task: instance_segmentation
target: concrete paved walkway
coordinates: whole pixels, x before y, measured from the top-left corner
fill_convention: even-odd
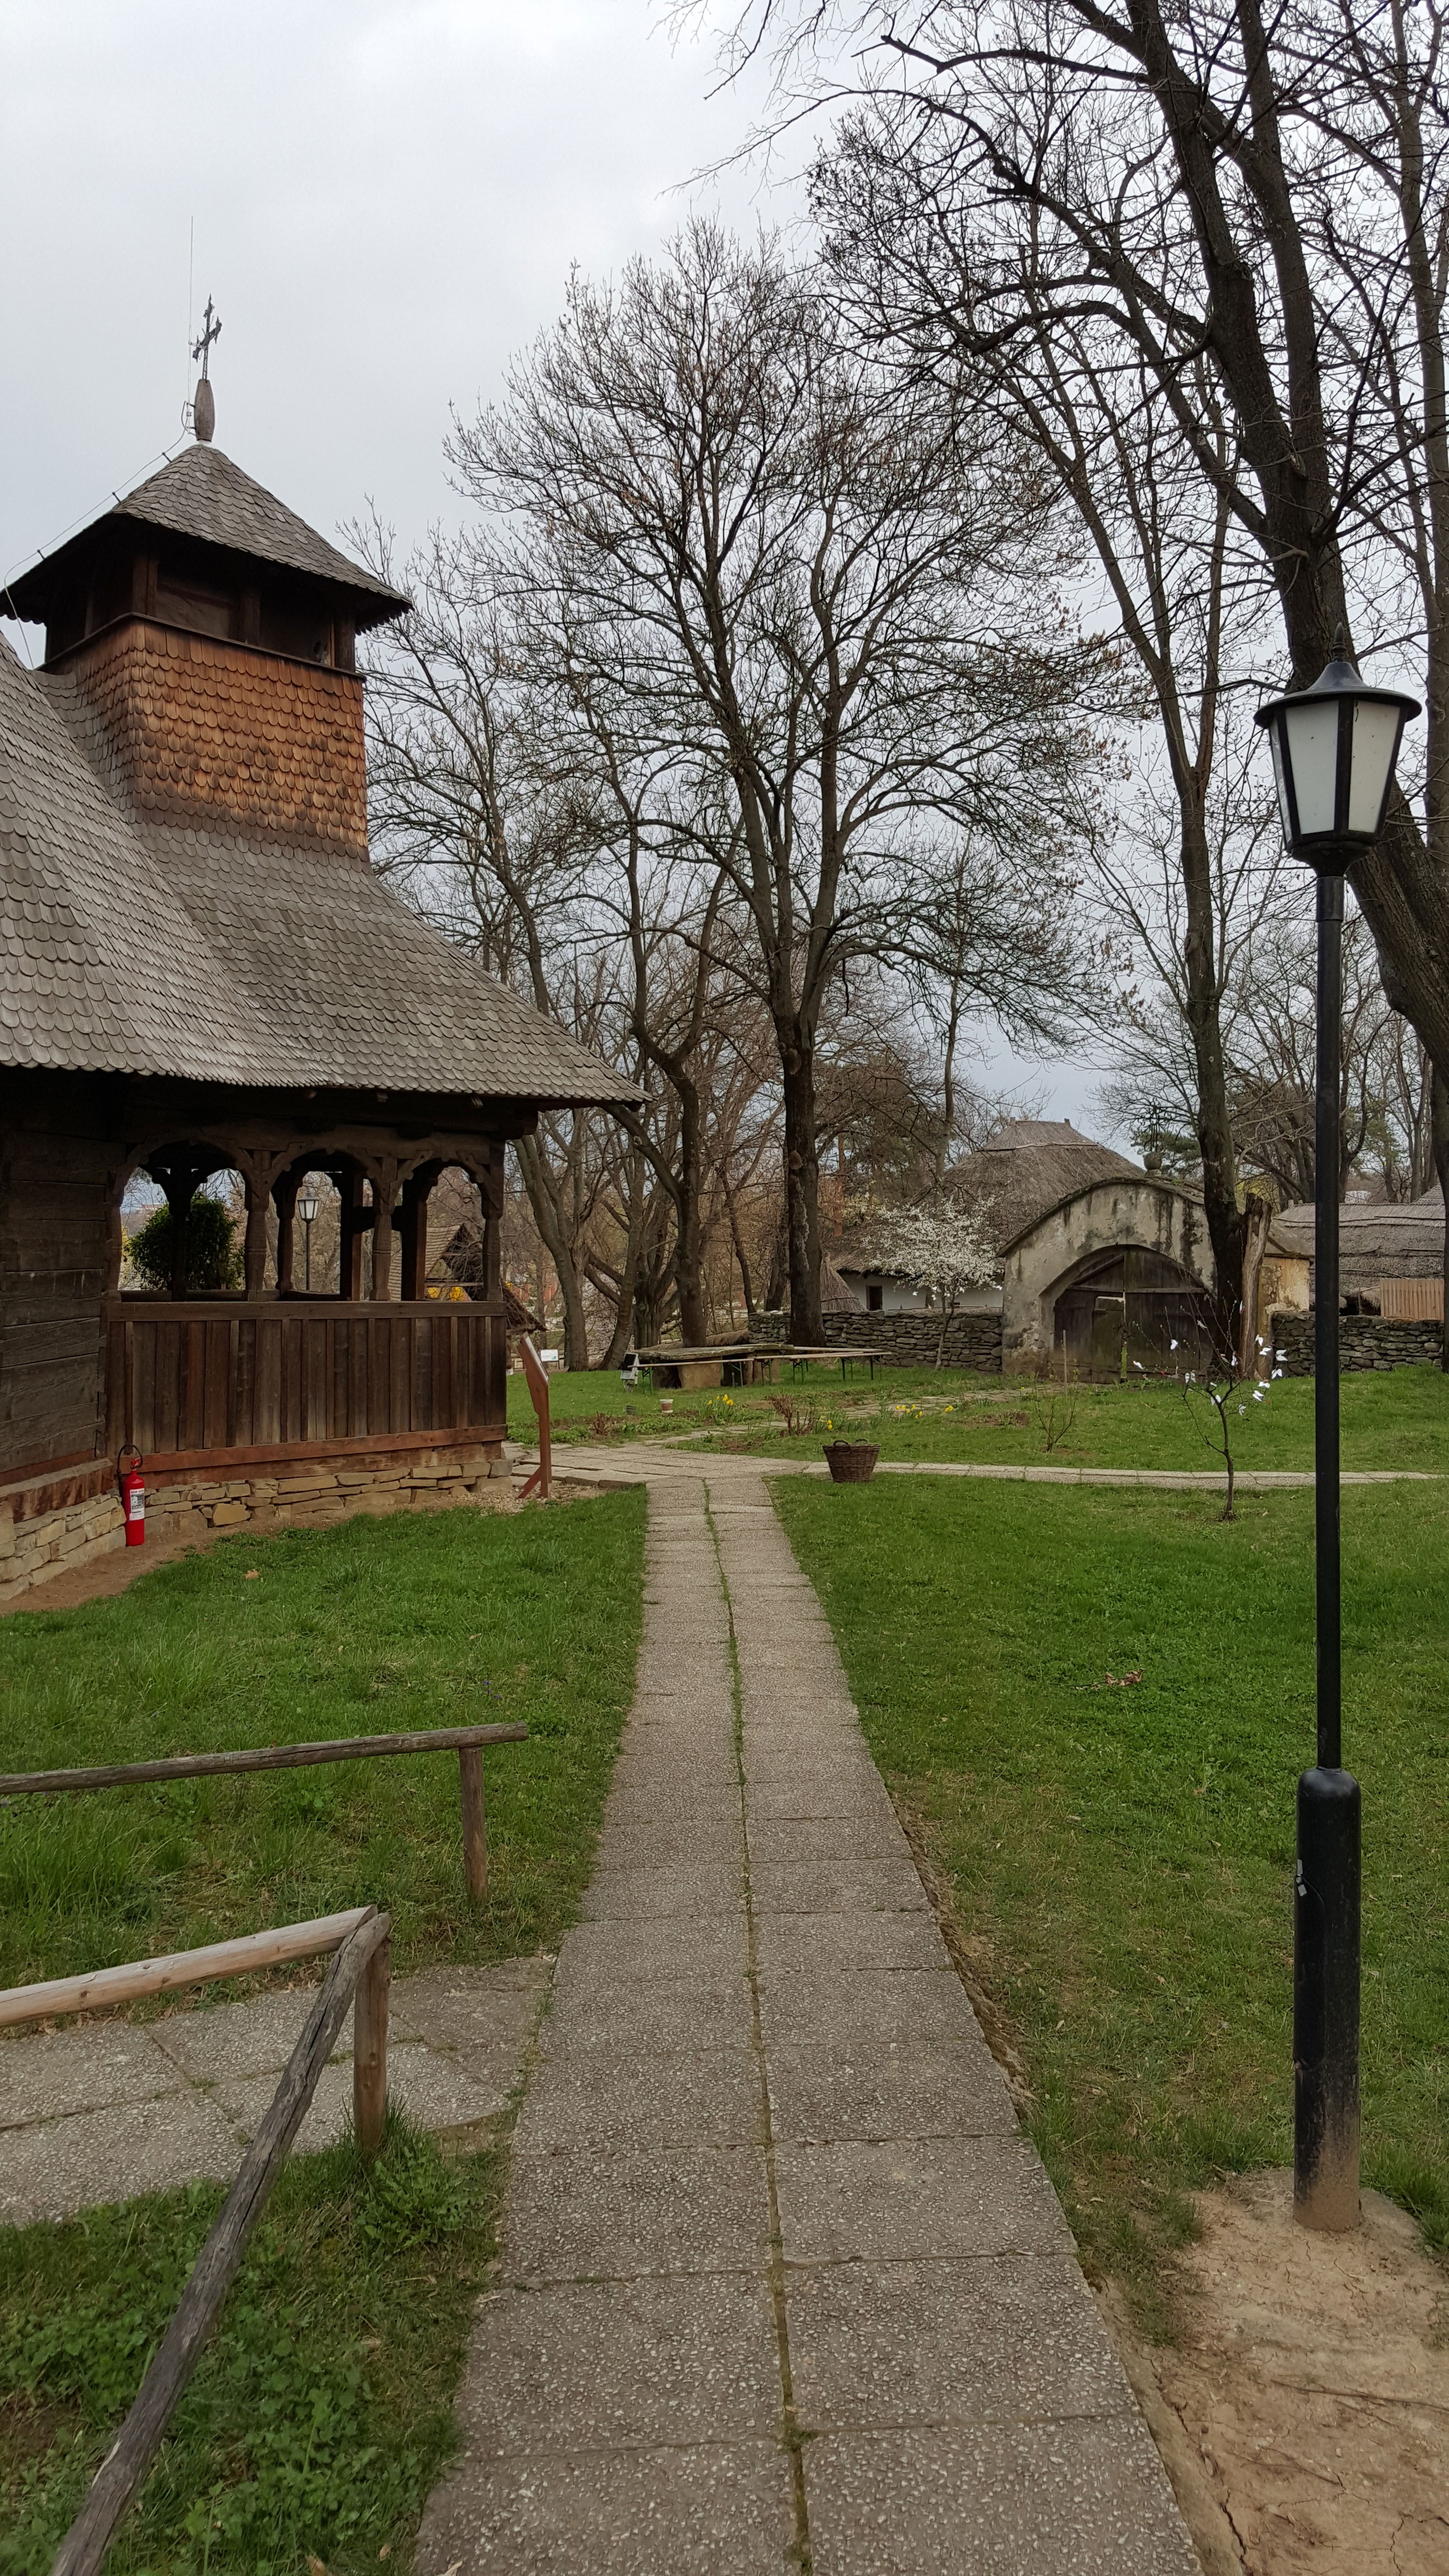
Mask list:
[[[658,1474],[687,1469],[715,1481],[743,1473],[766,1476],[796,1474],[828,1478],[828,1465],[814,1452],[820,1443],[805,1444],[801,1457],[743,1457],[726,1453],[715,1456],[680,1454],[671,1443],[652,1442],[647,1446],[560,1445],[554,1452],[556,1475],[609,1485],[656,1481]],[[938,1460],[879,1460],[875,1475],[938,1477],[1075,1486],[1145,1487],[1221,1493],[1226,1491],[1227,1475],[1218,1469],[1178,1471],[1137,1468],[1118,1469]],[[1313,1471],[1242,1471],[1234,1479],[1239,1492],[1309,1489],[1317,1482]],[[1442,1470],[1341,1471],[1340,1486],[1352,1486],[1445,1481]],[[537,1464],[537,1452],[520,1452],[520,1465],[529,1468]]]
[[[64,2218],[84,2208],[201,2178],[232,2179],[314,2000],[314,1989],[297,1988],[206,2009],[175,2011],[144,2024],[93,2020],[56,2032],[18,2032],[0,2037],[0,2223]],[[429,2129],[483,2137],[499,2121],[515,2086],[549,1980],[552,1959],[536,1957],[483,1968],[436,1968],[392,1981],[390,2005],[389,2083],[392,2094]],[[298,2135],[299,2150],[315,2149],[339,2135],[351,2110],[351,2014]]]
[[[561,1944],[553,2001],[517,2128],[496,2285],[482,2301],[459,2407],[462,2458],[426,2510],[417,2575],[764,2576],[773,2568],[845,2576],[1188,2576],[1197,2565],[1156,2454],[1082,2278],[1061,2212],[954,1974],[850,1700],[832,1637],[752,1466],[700,1469],[675,1455],[651,1463],[647,1625],[636,1694],[582,1922]]]

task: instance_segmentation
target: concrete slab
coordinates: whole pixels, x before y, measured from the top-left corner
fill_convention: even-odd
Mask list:
[[[737,1793],[732,1803],[720,1803],[712,1813],[696,1813],[684,1818],[636,1820],[611,1811],[596,1862],[596,1881],[618,1870],[650,1869],[675,1864],[724,1863],[737,1872],[743,1849],[743,1832]]]
[[[0,2040],[0,2131],[114,2105],[147,2103],[183,2089],[185,2079],[161,2049],[150,2031],[122,2023],[94,2028],[89,2048],[76,2049],[72,2032],[20,2032]]]
[[[768,2256],[769,2214],[763,2154],[757,2147],[685,2148],[592,2153],[587,2150],[515,2153],[500,2258],[503,2277],[521,2283],[591,2278],[629,2279],[657,2273],[739,2271],[763,2266]]]
[[[559,1954],[558,1999],[587,1988],[633,1982],[707,1982],[744,1972],[748,1962],[747,1928],[741,1913],[703,1916],[697,1920],[649,1919],[640,1921],[618,1916],[576,1924],[564,1937]]]
[[[1202,2576],[1159,2460],[1140,2420],[1091,2417],[1042,2424],[826,2435],[806,2447],[805,2474],[814,2576]]]
[[[894,1824],[894,1811],[875,1767],[855,1762],[846,1765],[831,1758],[820,1771],[803,1774],[795,1770],[761,1777],[752,1763],[748,1783],[748,1811],[752,1826],[766,1820],[845,1818],[885,1816]]]
[[[500,2119],[518,2073],[518,2053],[500,2052],[495,2068],[480,2068],[460,2058],[441,2055],[416,2042],[393,2043],[390,2038],[388,2057],[388,2091],[417,2122],[435,2132],[473,2128]],[[297,2139],[298,2151],[309,2153],[342,2136],[352,2114],[352,2075],[350,2061],[334,2061],[324,2071]],[[250,2139],[269,2107],[276,2089],[276,2075],[271,2073],[238,2080],[227,2077],[217,2083],[215,2098],[243,2136]]]
[[[517,2064],[549,1990],[554,1970],[554,1959],[548,1955],[495,1964],[482,1971],[442,1966],[393,1980],[390,2004],[390,2030],[398,2040],[417,2039],[437,2051],[460,2053],[504,2048]]]
[[[145,2104],[121,2104],[7,2132],[0,2164],[0,2220],[12,2225],[65,2218],[105,2200],[123,2199],[139,2192],[165,2190],[196,2179],[231,2180],[241,2161],[243,2146],[236,2129],[219,2103],[188,2090]]]
[[[879,1909],[926,1913],[930,1908],[920,1881],[908,1857],[898,1860],[878,1858],[833,1862],[762,1863],[751,1867],[751,1891],[758,1914],[782,1912],[829,1913]]]
[[[1132,2414],[1134,2402],[1074,2256],[1011,2256],[978,2260],[832,2264],[788,2269],[786,2298],[794,2390],[801,2421],[815,2431],[930,2424],[1045,2421],[1064,2416]]]
[[[581,1923],[567,1935],[516,2132],[496,2291],[480,2307],[462,2410],[463,2462],[428,2507],[417,2576],[553,2569],[583,2576],[759,2576],[809,2563],[820,2576],[1187,2575],[1192,2560],[1160,2469],[1081,2276],[1063,2217],[977,2027],[859,1726],[835,1647],[752,1467],[640,1462],[651,1489],[650,1608],[635,1699]],[[742,1723],[737,1750],[719,1582],[724,1569],[739,1648]],[[804,2429],[804,2487],[792,2487],[789,2444]],[[771,2174],[780,2230],[771,2272]]]
[[[107,2021],[0,2042],[0,2095],[11,2125],[0,2119],[0,2214],[57,2214],[200,2178],[230,2178],[267,2105],[316,1996],[313,1984],[237,2002],[169,2013],[142,2027]],[[552,1973],[552,1959],[537,1957],[481,1968],[446,1965],[392,1981],[389,2064],[391,2089],[414,2117],[438,2131],[495,2125],[509,2103]],[[299,2149],[310,2152],[341,2135],[351,2113],[350,2014],[299,2135]]]
[[[667,2055],[635,2051],[604,2058],[583,2053],[565,2053],[540,2062],[530,2082],[514,2134],[517,2151],[547,2153],[560,2148],[602,2153],[704,2146],[763,2146],[763,2108],[757,2059],[752,2046],[706,2044]]]
[[[458,2402],[459,2426],[471,2449],[482,2458],[596,2447],[767,2438],[776,2430],[779,2408],[778,2357],[772,2300],[766,2280],[746,2271],[629,2281],[572,2283],[526,2292],[499,2289],[480,2301],[468,2371]]]
[[[763,1978],[802,1973],[827,1977],[851,1968],[889,1969],[940,1968],[946,1955],[938,1928],[929,1913],[858,1911],[824,1915],[794,1912],[759,1915],[755,1933],[757,1965]]]
[[[739,1902],[739,1873],[725,1864],[705,1862],[694,1868],[683,1864],[624,1868],[595,1873],[582,1904],[584,1921],[620,1917],[634,1921],[715,1914],[735,1916]]]
[[[985,2256],[993,2254],[1072,2253],[1071,2235],[1035,2151],[1020,2137],[989,2135],[958,2139],[776,2144],[775,2173],[785,2259],[791,2263]]]
[[[151,2026],[155,2043],[187,2081],[206,2086],[234,2086],[256,2076],[277,2074],[286,2063],[316,1998],[315,1984],[286,1991],[264,1994],[250,2001],[228,2003],[166,2015]],[[350,2014],[333,2052],[334,2059],[351,2050]]]
[[[899,1823],[892,1813],[871,1807],[863,1813],[810,1817],[769,1817],[756,1814],[751,1803],[749,1841],[752,1866],[760,1864],[852,1861],[877,1858],[897,1861],[915,1874]]]
[[[937,2046],[865,2047],[853,2040],[835,2047],[773,2043],[768,2058],[772,2122],[776,2141],[809,2142],[965,2138],[993,2135],[1016,2138],[1018,2123],[1002,2073],[980,2039]]]
[[[616,2055],[623,2049],[659,2054],[697,2047],[707,2039],[749,2047],[753,2031],[753,1999],[748,1981],[741,1972],[728,1981],[671,1982],[644,1986],[632,1983],[591,1987],[580,1993],[565,1989],[540,2032],[540,2050],[547,2057],[604,2050]]]
[[[960,1980],[949,1966],[906,1968],[842,1967],[834,1972],[815,1970],[775,1974],[761,1979],[760,2002],[767,2053],[777,2041],[858,2046],[974,2038],[978,2025]]]
[[[675,1826],[698,1819],[710,1825],[727,1818],[737,1834],[740,1821],[740,1796],[737,1774],[732,1766],[711,1779],[698,1776],[632,1772],[612,1787],[605,1811],[605,1826]]]
[[[777,2442],[744,2445],[678,2446],[586,2452],[493,2464],[467,2460],[429,2504],[418,2545],[415,2576],[771,2576],[790,2576],[795,2527],[789,2466]]]

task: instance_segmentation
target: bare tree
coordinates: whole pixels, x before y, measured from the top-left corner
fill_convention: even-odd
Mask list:
[[[590,816],[566,770],[550,769],[542,751],[506,607],[467,545],[435,535],[428,550],[405,568],[413,607],[389,641],[368,693],[371,813],[376,863],[444,934],[475,952],[482,965],[587,1042],[610,1046],[614,962],[590,915],[587,864],[591,848]],[[567,1364],[583,1368],[588,1360],[582,1243],[607,1165],[606,1124],[584,1111],[541,1116],[536,1133],[518,1139],[514,1151],[563,1305]],[[380,570],[389,562],[385,534],[375,528],[360,533]]]
[[[882,946],[892,900],[925,817],[988,835],[1029,862],[1033,797],[1060,760],[1050,722],[1059,681],[1052,653],[1010,644],[1001,597],[1026,577],[1032,494],[993,441],[973,444],[968,423],[933,394],[901,392],[868,359],[848,354],[815,280],[792,271],[772,244],[745,250],[710,225],[691,225],[656,268],[634,262],[616,290],[573,281],[563,320],[514,371],[505,405],[456,430],[450,454],[466,492],[497,514],[520,591],[549,592],[575,668],[628,703],[633,746],[690,775],[677,812],[728,805],[731,831],[709,849],[750,927],[750,959],[739,966],[771,1016],[780,1067],[790,1303],[797,1333],[820,1337],[816,1044],[825,995],[843,959]]]
[[[1089,326],[1104,340],[1128,410],[1140,381],[1163,438],[1251,546],[1278,606],[1295,687],[1308,686],[1329,657],[1337,627],[1397,645],[1406,601],[1425,671],[1428,720],[1421,817],[1400,792],[1379,842],[1351,871],[1392,1003],[1410,1019],[1442,1076],[1449,1065],[1449,414],[1443,304],[1449,272],[1449,107],[1442,79],[1443,5],[1299,0],[1264,19],[1259,0],[1133,0],[1119,13],[1094,0],[867,0],[834,9],[810,0],[765,0],[730,17],[737,47],[777,46],[788,114],[822,91],[808,48],[826,30],[865,38],[866,124],[897,170],[912,173],[921,224],[968,206],[981,243],[970,296],[951,315],[954,334],[987,354],[1025,336]],[[1436,1156],[1449,1171],[1449,1119],[1439,1116]],[[1395,549],[1401,596],[1384,568]]]

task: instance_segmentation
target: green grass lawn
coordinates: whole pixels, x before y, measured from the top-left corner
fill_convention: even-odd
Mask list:
[[[1015,2033],[1033,2091],[1028,2118],[1091,2265],[1124,2281],[1148,2324],[1162,2325],[1162,2260],[1190,2222],[1186,2194],[1221,2171],[1291,2160],[1291,1884],[1295,1779],[1313,1746],[1312,1495],[1246,1496],[1229,1526],[1208,1496],[895,1480],[854,1489],[789,1478],[774,1485],[777,1508],[828,1609],[877,1761],[947,1880],[978,1974]],[[1449,1491],[1351,1488],[1344,1497],[1345,1743],[1365,1797],[1364,2179],[1413,2208],[1438,2246],[1449,2247],[1449,1932],[1445,1903],[1449,1761]]]
[[[288,2163],[142,2495],[107,2557],[107,2576],[303,2576],[320,2563],[334,2576],[408,2564],[418,2513],[454,2441],[451,2400],[490,2254],[501,2175],[501,2150],[447,2165],[434,2144],[394,2122],[379,2165],[368,2176],[347,2144]],[[203,2185],[90,2212],[66,2225],[0,2231],[0,2576],[43,2576],[130,2401],[224,2195],[217,2186]]]
[[[551,1402],[556,1439],[622,1441],[692,1432],[704,1446],[765,1456],[817,1457],[826,1438],[844,1436],[878,1442],[883,1459],[1210,1471],[1221,1457],[1202,1437],[1205,1408],[1174,1384],[1144,1379],[1070,1389],[954,1371],[881,1367],[873,1384],[859,1369],[845,1382],[838,1367],[812,1366],[804,1379],[775,1387],[675,1394],[670,1417],[644,1388],[627,1396],[614,1374],[574,1372],[553,1380]],[[1346,1469],[1449,1472],[1449,1376],[1429,1365],[1400,1370],[1347,1374],[1341,1381],[1343,1462]],[[1235,1423],[1240,1468],[1306,1470],[1313,1466],[1312,1380],[1284,1379]],[[533,1418],[520,1380],[510,1380],[510,1433],[532,1440]],[[793,1402],[801,1427],[789,1433],[769,1395]]]
[[[531,1740],[484,1753],[490,1849],[490,1901],[475,1917],[464,1902],[456,1756],[389,1758],[246,1778],[186,1782],[0,1806],[0,1985],[96,1967],[373,1901],[394,1915],[394,1963],[403,1972],[439,1955],[477,1961],[553,1946],[581,1891],[632,1681],[640,1619],[644,1495],[634,1492],[515,1517],[468,1511],[354,1520],[329,1529],[240,1538],[150,1572],[123,1595],[71,1610],[15,1612],[0,1623],[0,1738],[7,1770],[110,1763],[174,1753],[522,1718]]]
[[[640,1618],[644,1495],[632,1493],[510,1518],[460,1510],[236,1540],[147,1574],[124,1595],[76,1610],[23,1612],[0,1622],[0,1703],[7,1768],[51,1767],[221,1747],[522,1717],[531,1739],[484,1755],[491,1861],[489,1905],[471,1916],[462,1887],[456,1756],[409,1757],[0,1808],[0,1984],[94,1966],[373,1900],[393,1912],[395,1966],[511,1955],[556,1943],[583,1886],[633,1675]],[[334,2576],[408,2562],[419,2510],[453,2440],[451,2401],[491,2248],[503,2150],[446,2164],[435,2146],[394,2119],[379,2168],[367,2177],[348,2146],[290,2161],[136,2511],[107,2561],[116,2576],[303,2576],[320,2562]],[[43,2576],[162,2334],[223,2194],[201,2185],[88,2213],[68,2225],[0,2230],[0,2576]]]

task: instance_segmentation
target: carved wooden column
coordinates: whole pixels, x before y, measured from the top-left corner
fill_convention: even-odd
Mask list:
[[[400,1296],[404,1301],[421,1302],[426,1294],[428,1201],[440,1167],[436,1161],[421,1164],[410,1176],[402,1189],[400,1210],[401,1264]]]
[[[390,1160],[375,1172],[372,1181],[373,1207],[373,1262],[371,1296],[374,1301],[387,1301],[392,1299],[393,1213],[396,1190],[396,1163]]]
[[[372,1214],[363,1203],[364,1178],[360,1171],[350,1167],[345,1170],[339,1183],[340,1207],[339,1277],[338,1294],[342,1300],[360,1301],[363,1237],[372,1224]]]
[[[303,1175],[295,1170],[281,1175],[273,1185],[272,1196],[276,1208],[278,1221],[277,1264],[277,1289],[279,1297],[293,1291],[295,1209]]]
[[[500,1303],[502,1294],[501,1263],[501,1224],[504,1200],[505,1148],[500,1142],[491,1147],[488,1174],[478,1180],[483,1219],[482,1239],[483,1247],[484,1295],[489,1304]]]

